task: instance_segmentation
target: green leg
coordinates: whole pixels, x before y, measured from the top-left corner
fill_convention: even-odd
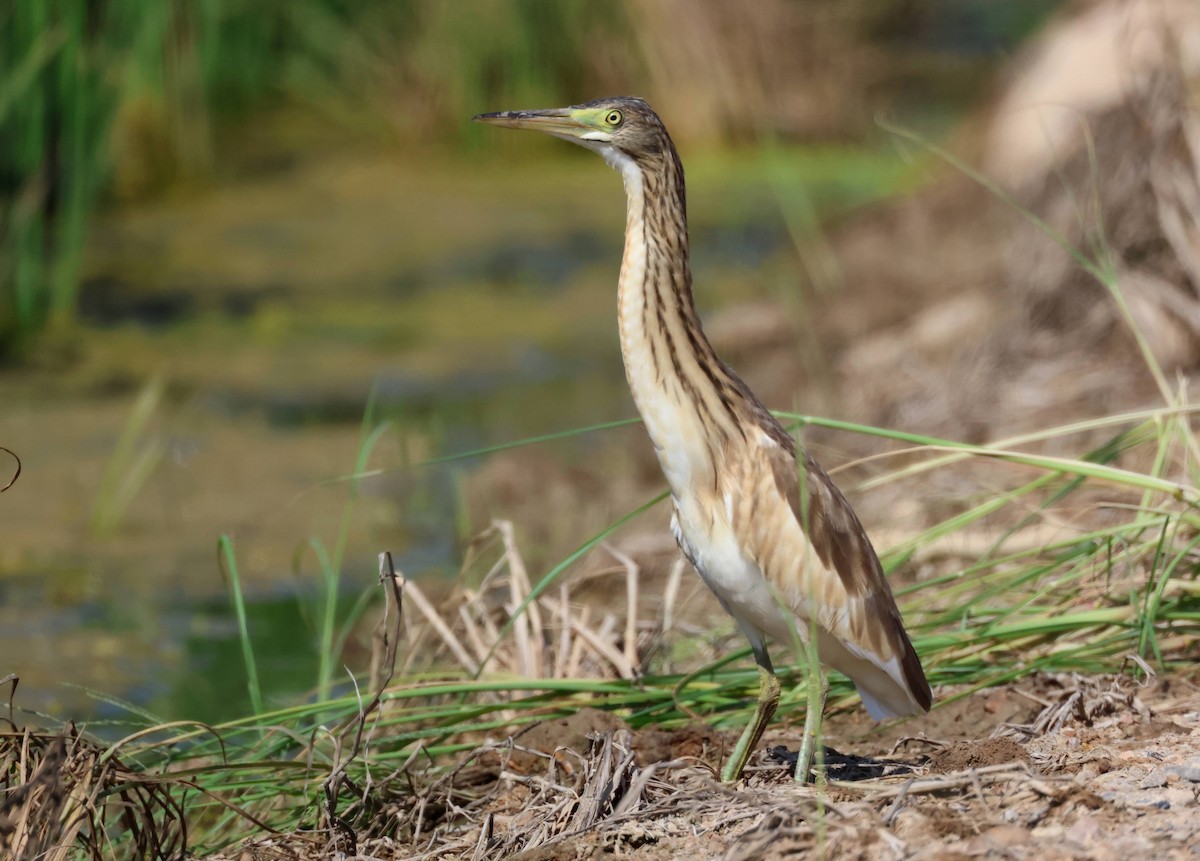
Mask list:
[[[803,731],[803,736],[794,777],[797,782],[804,783],[808,782],[816,748],[820,744],[822,717],[828,691],[828,683],[818,667],[816,679],[810,674],[808,688],[808,700],[806,718]]]
[[[780,696],[780,686],[775,674],[760,665],[760,690],[754,716],[741,735],[721,773],[721,780],[729,784],[738,780],[751,753],[761,738],[768,723],[776,710]]]

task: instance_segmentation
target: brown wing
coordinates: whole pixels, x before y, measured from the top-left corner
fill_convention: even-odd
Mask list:
[[[740,484],[757,498],[738,507],[749,521],[739,531],[750,538],[748,549],[780,596],[799,613],[803,607],[814,614],[821,627],[849,653],[840,667],[835,657],[828,663],[852,676],[863,673],[862,659],[889,673],[896,684],[905,686],[904,699],[928,711],[933,697],[917,654],[911,644],[876,553],[856,513],[829,476],[805,451],[802,470],[797,469],[794,440],[772,420],[773,428],[763,427],[767,434],[749,466],[756,479]],[[867,700],[867,687],[886,688],[884,681],[855,679]],[[896,714],[912,713],[914,709],[889,706],[886,710]]]

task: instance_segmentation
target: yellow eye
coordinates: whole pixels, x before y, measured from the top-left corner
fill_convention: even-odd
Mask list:
[[[605,117],[605,122],[609,125],[615,127],[620,125],[623,120],[623,114],[618,110],[611,110]]]

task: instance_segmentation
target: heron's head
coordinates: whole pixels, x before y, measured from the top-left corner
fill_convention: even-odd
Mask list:
[[[633,96],[599,99],[572,107],[544,110],[512,111],[484,114],[474,117],[475,121],[513,128],[539,130],[600,152],[611,165],[623,170],[628,160],[644,168],[660,161],[668,153],[673,151],[673,145],[661,120],[644,100]]]

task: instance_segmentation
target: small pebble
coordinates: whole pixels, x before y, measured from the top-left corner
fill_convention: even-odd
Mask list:
[[[1190,761],[1188,765],[1170,766],[1166,770],[1184,780],[1196,783],[1200,783],[1200,765],[1193,765]]]
[[[1167,794],[1161,791],[1138,791],[1127,793],[1115,800],[1118,805],[1133,809],[1141,809],[1154,808],[1164,810],[1171,809],[1171,803]]]
[[[1149,789],[1161,787],[1166,785],[1168,779],[1166,773],[1160,769],[1156,769],[1138,784],[1140,789]]]

